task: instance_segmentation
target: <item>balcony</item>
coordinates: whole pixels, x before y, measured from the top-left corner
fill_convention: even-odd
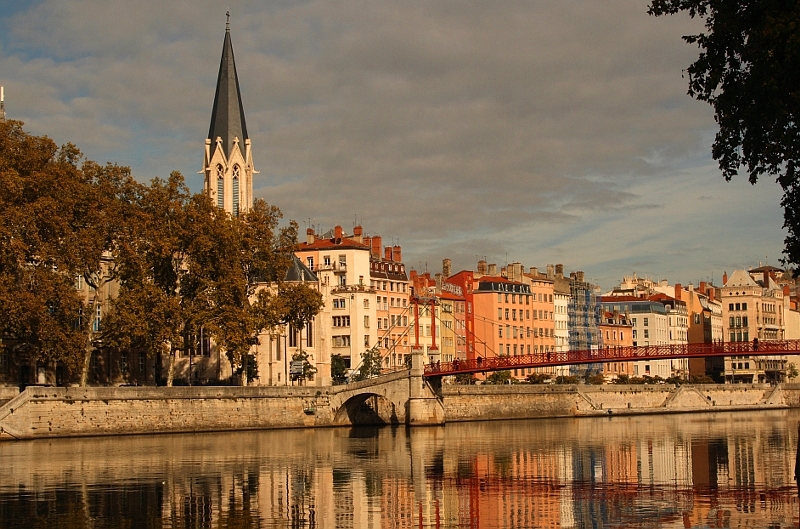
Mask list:
[[[375,289],[370,286],[362,284],[356,285],[339,285],[332,288],[331,291],[332,294],[359,293],[368,293],[373,294],[376,292]]]

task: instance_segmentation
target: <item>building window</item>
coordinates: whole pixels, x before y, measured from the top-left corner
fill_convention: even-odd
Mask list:
[[[649,320],[646,316],[643,320],[643,326],[647,327],[649,324]]]
[[[224,208],[224,173],[222,165],[218,163],[217,168],[217,206],[220,208]]]
[[[333,319],[333,327],[349,327],[350,325],[350,316],[334,316]]]
[[[325,267],[330,267],[331,265],[331,259],[329,255],[327,255],[323,257],[323,260]]]
[[[498,306],[498,319],[501,320],[502,320],[503,316],[502,315],[502,308],[499,308]]]
[[[307,265],[309,269],[313,271],[314,269],[314,258],[310,256],[311,257],[307,257]]]
[[[95,315],[93,323],[93,332],[99,332],[101,328],[101,306],[98,302],[95,307]]]
[[[120,370],[122,374],[127,374],[128,370],[128,355],[126,351],[122,351],[120,354]]]
[[[338,335],[332,337],[332,341],[333,347],[350,347],[350,335]]]
[[[289,347],[297,347],[297,331],[291,324],[288,329],[288,341]]]
[[[747,303],[742,303],[742,310],[747,310]]]
[[[239,192],[239,176],[240,170],[238,165],[234,165],[233,170],[233,185],[232,196],[233,206],[232,210],[233,216],[238,217],[239,215],[239,205],[240,201]]]

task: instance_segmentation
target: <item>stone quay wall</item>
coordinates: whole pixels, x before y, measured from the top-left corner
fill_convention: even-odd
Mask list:
[[[654,385],[569,385],[445,386],[442,392],[446,421],[469,421],[487,419],[513,419],[522,418],[666,413],[702,412],[800,407],[800,384],[787,384],[775,386],[758,384],[754,385],[694,385],[690,386]]]
[[[308,413],[321,398],[316,387],[104,387],[92,388],[30,387],[0,408],[0,438],[24,439],[37,438],[236,430],[292,428],[326,426],[331,421],[325,420],[319,425],[316,415]]]
[[[17,439],[263,429],[322,427],[343,424],[335,420],[344,400],[361,388],[353,386],[313,387],[148,387],[64,388],[30,387],[0,407],[0,439]],[[768,385],[710,385],[594,386],[526,385],[502,386],[443,386],[441,398],[446,422],[581,416],[724,411],[800,407],[800,384]],[[398,389],[404,381],[397,378]]]

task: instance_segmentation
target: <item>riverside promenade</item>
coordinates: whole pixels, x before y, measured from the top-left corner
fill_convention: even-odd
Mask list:
[[[434,403],[443,415],[434,421],[416,423],[409,420],[409,409],[414,407],[412,399],[400,401],[391,393],[410,379],[399,372],[391,379],[382,377],[349,385],[326,387],[145,387],[61,388],[29,387],[0,407],[0,440],[14,440],[67,437],[348,426],[362,424],[405,424],[411,426],[452,422],[587,416],[703,412],[792,408],[800,407],[800,384],[765,385],[543,385],[443,385],[435,389]]]

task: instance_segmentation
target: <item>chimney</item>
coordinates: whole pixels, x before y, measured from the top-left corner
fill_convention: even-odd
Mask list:
[[[377,235],[372,237],[371,253],[374,258],[380,258],[380,256],[382,245],[382,237]]]
[[[315,241],[315,233],[313,228],[308,228],[306,231],[306,243],[310,245],[314,243]]]
[[[362,243],[366,246],[370,248],[370,254],[371,252],[372,238],[369,236],[365,236],[367,237],[363,237],[363,241]]]
[[[496,276],[497,274],[497,265],[495,264],[489,264],[488,267],[487,274],[491,276]]]
[[[676,283],[674,287],[675,296],[674,296],[676,300],[681,300],[681,294],[682,288],[681,284],[677,283]]]
[[[763,273],[763,276],[764,288],[769,288],[770,278],[769,272],[765,270]]]
[[[479,275],[486,275],[487,273],[487,264],[485,260],[479,260],[478,263],[477,271]]]
[[[564,271],[563,264],[556,264],[555,267],[555,273],[557,277],[562,278],[563,278]]]
[[[388,261],[392,261],[392,246],[388,246],[384,248],[384,259]]]
[[[539,274],[538,269],[537,267],[531,267],[530,270],[530,275],[535,276],[533,277],[538,277]]]
[[[708,297],[710,301],[714,301],[715,299],[715,294],[716,290],[713,288],[709,288],[707,292]]]
[[[343,235],[343,230],[341,226],[337,224],[334,229],[334,235],[335,239],[342,239]]]
[[[791,289],[789,285],[784,285],[783,290],[783,295],[786,297],[790,297],[791,293]]]
[[[451,273],[451,261],[449,258],[445,258],[444,260],[443,258],[442,273],[445,278],[446,278],[450,277]]]
[[[546,268],[546,275],[548,279],[553,279],[554,277],[554,265],[550,264],[548,264]]]
[[[706,282],[704,281],[700,281],[698,289],[701,293],[706,294],[707,286]]]
[[[402,259],[401,246],[395,244],[392,248],[392,259],[393,261],[398,263],[402,262]]]
[[[577,271],[576,273],[576,277],[577,281],[582,282],[584,282],[585,275],[583,271]]]
[[[722,286],[725,286],[728,280],[728,276],[726,270],[723,274],[722,281]]]
[[[363,230],[362,226],[355,226],[353,230],[353,236],[356,241],[360,243],[363,243]]]

